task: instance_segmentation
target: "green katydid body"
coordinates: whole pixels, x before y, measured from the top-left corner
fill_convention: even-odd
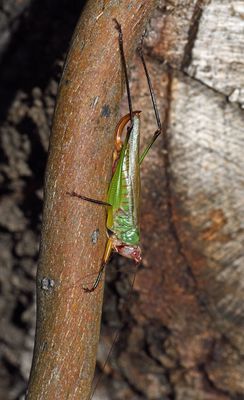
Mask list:
[[[161,132],[161,128],[156,131],[148,145],[140,156],[139,154],[140,136],[140,111],[135,111],[124,116],[120,121],[116,130],[116,141],[114,154],[115,154],[113,165],[113,175],[109,187],[107,197],[107,202],[92,199],[73,192],[69,194],[87,201],[103,205],[107,207],[107,226],[108,239],[103,257],[103,261],[94,284],[91,288],[84,288],[85,291],[90,292],[94,291],[97,287],[100,281],[105,266],[108,262],[112,251],[114,251],[125,257],[132,259],[137,263],[141,262],[140,235],[140,226],[139,222],[140,212],[140,166],[145,157],[156,139]],[[124,142],[121,145],[121,136],[126,125],[130,121],[132,121],[132,127],[128,128]]]
[[[112,251],[117,252],[123,256],[133,259],[138,263],[141,261],[140,236],[140,227],[139,223],[140,213],[140,166],[145,157],[153,144],[162,131],[161,123],[152,86],[145,62],[141,47],[138,48],[139,55],[142,61],[147,79],[157,124],[158,127],[148,145],[140,156],[139,154],[140,130],[140,111],[132,111],[132,106],[125,58],[123,46],[123,37],[120,24],[115,20],[115,26],[119,33],[119,46],[122,64],[125,74],[125,78],[127,90],[129,110],[129,114],[124,116],[120,121],[117,127],[113,165],[113,175],[109,187],[106,202],[100,200],[96,200],[73,192],[67,192],[72,196],[107,207],[107,226],[108,239],[101,266],[94,284],[91,288],[84,288],[85,291],[91,292],[96,289],[100,281],[105,266],[108,262]],[[127,130],[123,144],[121,138],[124,129],[130,120],[130,126]]]
[[[141,262],[141,251],[139,246],[140,238],[139,220],[140,188],[140,161],[139,152],[140,130],[140,119],[139,112],[133,112],[132,128],[128,130],[121,150],[117,162],[109,187],[108,194],[108,202],[112,206],[108,208],[107,227],[108,231],[112,233],[110,237],[112,248],[120,254],[129,258],[133,258],[137,262]]]

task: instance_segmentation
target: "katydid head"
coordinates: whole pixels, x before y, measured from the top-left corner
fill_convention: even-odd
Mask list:
[[[142,258],[141,254],[141,250],[140,246],[136,245],[120,245],[116,246],[116,251],[121,255],[127,258],[133,259],[138,265],[141,262]]]

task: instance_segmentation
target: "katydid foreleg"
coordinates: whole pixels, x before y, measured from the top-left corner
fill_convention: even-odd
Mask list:
[[[100,205],[104,206],[108,206],[108,207],[112,205],[108,203],[103,201],[91,198],[77,193],[73,191],[74,192],[67,192],[65,193],[71,196],[76,197],[80,199],[85,201],[94,203]]]

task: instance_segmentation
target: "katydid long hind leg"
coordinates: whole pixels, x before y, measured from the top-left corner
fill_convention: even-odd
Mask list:
[[[120,120],[116,127],[115,134],[115,148],[113,154],[113,160],[112,173],[114,173],[116,168],[117,162],[119,159],[123,144],[122,136],[124,132],[124,129],[126,125],[130,120],[130,113],[128,113],[120,119]],[[139,114],[140,114],[141,111],[137,110],[132,112],[133,116]]]
[[[106,266],[106,264],[102,264],[102,265],[99,271],[95,281],[92,287],[91,288],[85,287],[83,287],[83,290],[86,292],[90,292],[88,293],[95,291],[96,288],[98,287],[99,283],[101,280],[105,266]]]
[[[107,242],[104,254],[102,263],[97,275],[97,276],[92,287],[91,288],[83,287],[83,290],[86,292],[93,292],[98,286],[101,280],[103,273],[104,270],[109,260],[111,254],[113,250],[113,246],[111,238],[109,238]]]
[[[127,94],[129,111],[131,123],[131,127],[132,129],[133,121],[133,113],[131,95],[129,85],[128,71],[127,70],[126,61],[124,52],[123,35],[121,26],[118,21],[114,18],[115,26],[119,33],[119,47],[122,65],[122,67],[124,71],[125,79]]]
[[[156,97],[153,89],[152,84],[148,70],[143,53],[142,48],[142,41],[141,44],[138,48],[138,53],[141,59],[146,77],[148,85],[152,103],[154,111],[156,121],[158,129],[155,132],[152,138],[149,143],[140,156],[139,161],[140,165],[156,140],[161,133],[162,131],[162,124],[160,118],[156,100]]]

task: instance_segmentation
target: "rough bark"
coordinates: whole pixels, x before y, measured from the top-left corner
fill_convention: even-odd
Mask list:
[[[135,286],[138,296],[131,314],[136,322],[127,334],[126,351],[121,352],[118,361],[126,378],[144,399],[240,399],[244,392],[242,375],[244,371],[243,358],[243,234],[241,228],[241,218],[243,214],[243,179],[241,174],[243,161],[241,146],[243,139],[243,112],[240,107],[241,96],[232,97],[242,86],[241,66],[241,56],[243,49],[241,42],[241,33],[243,26],[240,3],[213,1],[211,2],[189,2],[189,7],[168,15],[157,12],[151,22],[152,31],[147,41],[151,72],[165,126],[165,135],[151,152],[143,166],[142,223],[144,258],[143,268],[138,273]],[[141,67],[137,65],[133,73],[135,92],[135,108],[149,110],[150,104]],[[152,131],[152,111],[144,124],[148,136]]]
[[[147,59],[167,135],[158,140],[142,167],[142,231],[143,263],[137,275],[133,297],[127,305],[129,287],[127,273],[134,265],[116,256],[107,269],[103,318],[104,331],[98,354],[98,365],[101,369],[112,340],[112,330],[126,323],[112,358],[107,365],[96,393],[102,399],[116,399],[239,400],[243,398],[243,294],[241,290],[243,277],[243,239],[241,225],[243,188],[241,146],[243,139],[243,113],[242,40],[243,20],[242,1],[172,1],[166,5],[162,2],[151,19],[145,44]],[[50,80],[50,60],[43,51],[48,40],[48,55],[55,61],[57,40],[62,53],[67,47],[67,36],[60,27],[61,38],[38,26],[35,32],[35,24],[41,17],[40,11],[32,14],[33,20],[32,30],[22,29],[20,53],[8,58],[9,64],[2,68],[4,80],[8,83],[18,67],[21,84],[9,84],[1,97],[5,99],[1,143],[5,164],[1,164],[1,171],[7,190],[1,204],[2,247],[1,256],[4,267],[2,277],[5,297],[2,298],[1,311],[9,321],[1,335],[3,363],[1,397],[10,400],[18,398],[28,372],[28,359],[31,349],[32,317],[33,264],[36,258],[37,225],[40,208],[40,171],[43,167],[47,139],[48,121],[53,111],[54,96],[56,92],[57,69],[53,70]],[[143,70],[137,58],[131,66],[131,80],[134,108],[142,110],[142,146],[156,128]],[[22,57],[29,52],[36,54],[34,48],[24,40],[28,37],[36,39],[37,31],[47,39],[38,41],[37,51],[45,62],[39,65],[36,61],[34,72],[38,78],[29,79],[35,58]],[[73,26],[68,7],[60,26]],[[96,193],[104,196],[106,183],[100,181]],[[76,210],[86,206],[64,200]],[[83,276],[79,275],[77,286],[82,294]],[[121,113],[127,112],[127,104],[124,98]],[[102,227],[97,245],[102,245]],[[102,221],[104,215],[102,210],[96,214]],[[66,286],[69,293],[69,281]],[[111,149],[113,140],[110,136]]]
[[[126,55],[129,60],[142,33],[150,14],[155,6],[155,1],[146,1],[135,4],[129,1],[119,6],[93,1],[88,1],[79,21],[72,40],[60,85],[50,140],[44,192],[44,206],[40,258],[37,276],[37,324],[34,354],[27,399],[89,399],[95,366],[100,324],[103,295],[103,282],[94,293],[87,294],[81,287],[92,285],[100,266],[104,251],[106,238],[105,229],[105,210],[91,203],[78,201],[67,194],[69,192],[81,193],[92,198],[105,200],[110,176],[114,135],[120,100],[123,92],[123,74],[118,46],[118,35],[113,18],[117,18],[123,28]]]

